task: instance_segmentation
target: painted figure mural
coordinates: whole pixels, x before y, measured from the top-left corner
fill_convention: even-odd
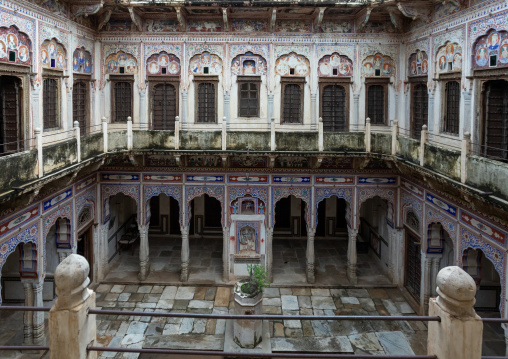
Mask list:
[[[121,52],[111,54],[107,57],[105,62],[106,66],[106,73],[115,74],[129,74],[129,75],[137,73],[137,61],[133,55],[127,53]]]
[[[54,39],[50,40],[45,40],[41,47],[41,62],[42,66],[46,68],[50,68],[60,70],[65,70],[66,64],[66,51],[62,44],[59,43]]]
[[[491,30],[485,35],[479,37],[476,41],[473,47],[473,68],[482,68],[503,67],[508,65],[508,31],[499,31]]]

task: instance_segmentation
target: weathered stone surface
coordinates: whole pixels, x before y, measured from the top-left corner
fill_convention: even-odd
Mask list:
[[[343,336],[337,336],[339,337],[315,338],[310,337],[292,338],[271,338],[272,350],[278,352],[290,352],[294,351],[301,352],[314,352],[353,353],[353,349],[347,337]]]
[[[230,288],[224,287],[219,287],[218,286],[217,291],[215,298],[214,306],[217,307],[226,307],[229,305],[230,293],[231,292]]]
[[[322,296],[320,297],[330,296],[331,294],[329,289],[313,288],[311,290],[311,295],[314,296]]]
[[[169,286],[165,287],[161,295],[161,299],[168,300],[175,299],[175,298],[177,291],[177,287],[175,286]]]
[[[280,297],[280,295],[279,288],[265,288],[263,292],[263,297],[266,298]]]
[[[193,299],[196,287],[179,287],[176,294],[175,299],[182,300],[189,300]]]
[[[212,309],[213,307],[213,303],[212,301],[198,300],[191,300],[189,303],[188,308],[201,309]]]
[[[191,332],[193,328],[194,320],[194,318],[183,318],[179,331],[179,334],[186,334]]]
[[[331,296],[325,297],[312,295],[311,298],[313,308],[325,310],[326,309],[335,310],[336,308],[333,300]]]
[[[147,336],[144,343],[143,348],[158,348],[181,349],[210,350],[223,350],[224,339],[224,335],[187,334],[175,334],[170,335],[161,335]]]
[[[370,352],[375,351],[380,351],[384,349],[380,344],[378,339],[375,333],[363,333],[361,334],[349,336],[350,341],[353,346],[362,350]]]
[[[279,298],[263,298],[263,305],[268,306],[281,306],[281,299]]]
[[[281,297],[282,305],[282,309],[285,310],[297,310],[299,309],[297,297],[292,295],[282,295]]]
[[[353,297],[342,297],[341,300],[344,305],[349,304],[355,305],[359,305],[360,303],[358,299],[359,298]]]
[[[302,296],[304,295],[296,297],[298,298],[298,302],[300,309],[305,308],[312,308],[311,297],[309,296]]]
[[[402,332],[376,332],[376,335],[380,343],[383,347],[387,355],[414,355],[413,351],[409,345],[407,340]]]

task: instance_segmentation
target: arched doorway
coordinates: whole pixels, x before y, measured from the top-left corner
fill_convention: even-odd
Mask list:
[[[89,275],[90,281],[94,281],[94,249],[93,226],[93,209],[89,206],[85,206],[82,210],[78,216],[78,224],[77,249],[76,253],[83,256],[87,261],[89,265],[90,270]]]
[[[306,258],[307,232],[305,216],[307,204],[303,200],[292,195],[288,197],[282,198],[275,203],[274,216],[275,221],[273,229],[272,249],[272,267],[273,283],[280,284],[284,284],[307,283],[306,276]]]
[[[14,153],[24,149],[23,139],[22,118],[22,92],[21,81],[19,78],[12,76],[0,76],[0,155]]]
[[[222,220],[223,212],[221,202],[217,199],[206,194],[194,198],[191,202],[189,214],[190,218],[189,239],[189,281],[200,282],[218,283],[222,281],[223,267],[223,237]]]
[[[485,156],[490,156],[506,160],[508,159],[508,81],[502,80],[492,80],[485,83],[483,98],[483,108],[482,147],[481,154]]]

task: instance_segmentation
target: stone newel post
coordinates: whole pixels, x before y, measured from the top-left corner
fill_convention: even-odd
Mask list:
[[[428,329],[428,355],[435,355],[440,359],[477,359],[481,358],[482,345],[483,323],[481,319],[475,312],[474,308],[476,289],[476,285],[473,279],[463,270],[455,265],[441,269],[436,280],[438,297],[429,299],[429,316],[440,316],[442,322],[429,322]]]
[[[96,316],[86,314],[89,308],[95,309],[95,292],[88,289],[89,279],[89,265],[85,258],[76,254],[72,254],[58,265],[54,275],[58,299],[50,311],[49,316],[49,337],[50,359],[72,358],[77,359],[93,359],[97,358],[97,352],[87,352],[86,348],[90,344],[95,346],[96,338]]]

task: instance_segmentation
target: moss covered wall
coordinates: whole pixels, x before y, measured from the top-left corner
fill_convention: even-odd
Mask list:
[[[103,133],[94,133],[96,134],[87,135],[82,137],[80,142],[81,154],[81,160],[83,161],[103,153],[104,149],[103,142]]]
[[[117,131],[113,132],[108,132],[108,152],[114,151],[127,150],[127,131]]]
[[[470,185],[478,188],[486,192],[494,192],[495,195],[508,200],[508,164],[473,155],[467,157],[466,167],[467,175],[466,183]]]
[[[420,142],[421,141],[401,136],[397,136],[397,154],[415,163],[419,163],[420,149]]]
[[[275,136],[276,142],[276,151],[318,151],[318,132],[299,132],[276,132]]]
[[[64,168],[72,164],[77,162],[77,143],[76,139],[71,139],[64,142],[46,146],[43,149],[43,163],[44,175],[50,174],[56,171]]]
[[[460,159],[461,155],[459,151],[447,149],[440,146],[432,145],[426,143],[424,153],[424,167],[428,168],[439,173],[446,175],[456,180],[460,180],[460,167],[461,169]]]
[[[180,149],[185,150],[221,150],[222,146],[222,131],[180,131]]]
[[[18,187],[25,183],[36,179],[38,175],[37,154],[37,150],[31,150],[25,152],[13,154],[12,155],[0,157],[0,168],[2,169],[0,172],[0,188],[1,192],[7,191],[13,187]]]
[[[324,151],[365,151],[365,137],[364,133],[356,132],[325,132],[323,135]]]
[[[231,132],[228,131],[227,136],[227,150],[246,150],[250,147],[250,150],[270,150],[271,132]]]
[[[391,134],[377,133],[371,133],[371,151],[373,152],[387,154],[391,154]]]
[[[175,149],[175,136],[174,131],[167,131],[133,130],[133,149]]]

